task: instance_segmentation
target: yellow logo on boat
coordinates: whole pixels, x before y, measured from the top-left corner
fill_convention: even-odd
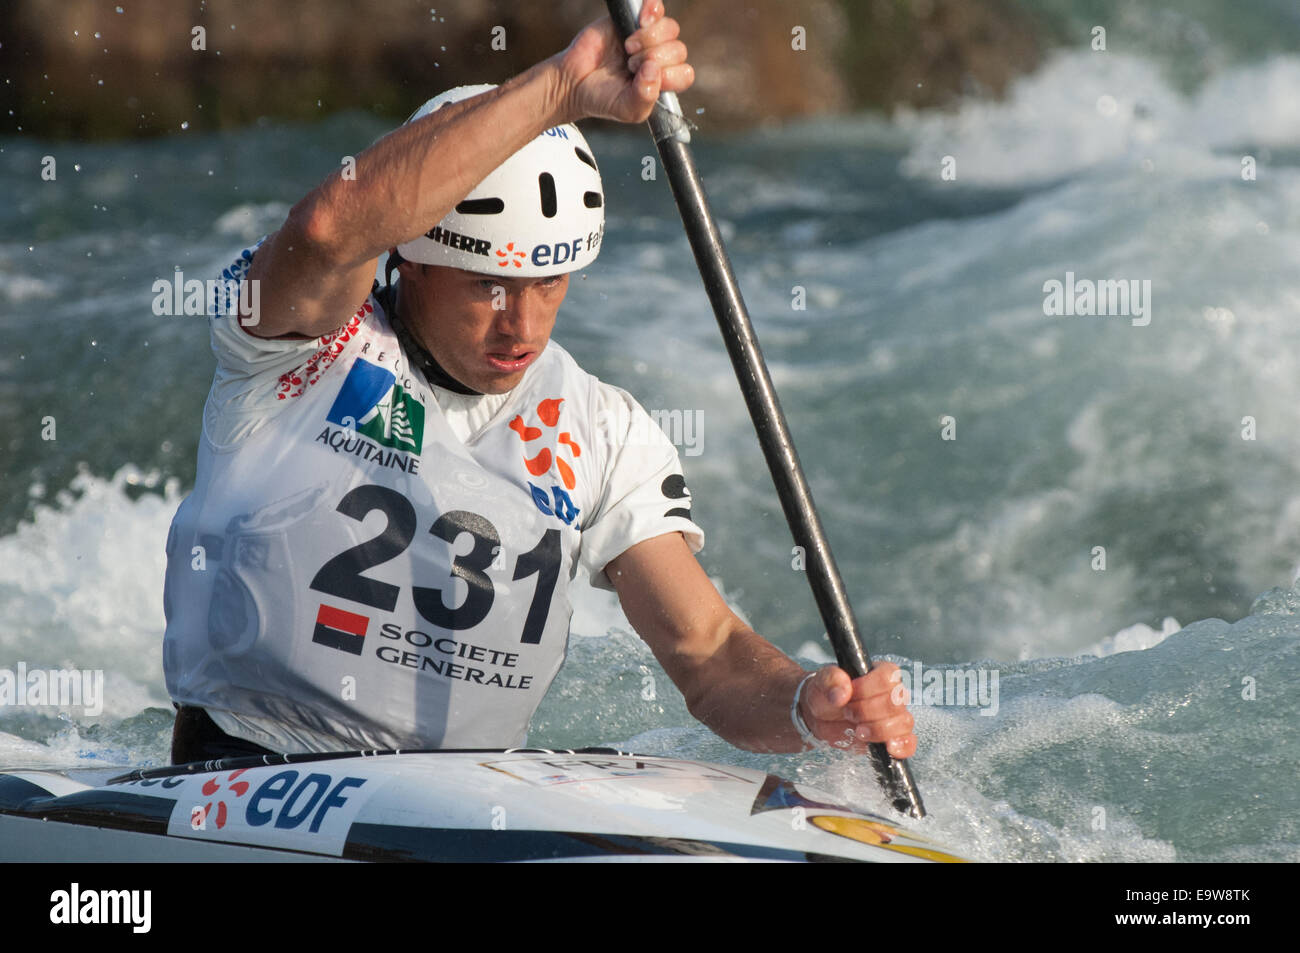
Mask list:
[[[965,863],[965,859],[936,849],[893,842],[895,838],[903,837],[912,840],[918,839],[916,835],[901,831],[887,824],[858,818],[829,815],[816,815],[809,818],[812,824],[822,830],[866,844],[936,862]]]

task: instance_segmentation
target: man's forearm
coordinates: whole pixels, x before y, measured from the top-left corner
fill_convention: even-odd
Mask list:
[[[319,239],[331,244],[330,252],[343,267],[372,260],[390,248],[419,236],[439,221],[491,171],[546,129],[566,120],[560,72],[553,59],[540,63],[495,89],[468,100],[446,105],[432,114],[398,128],[358,155],[354,180],[334,174],[302,201],[296,212]]]
[[[795,752],[805,747],[792,723],[789,708],[805,670],[743,623],[723,600],[687,546],[681,533],[674,532],[645,540],[631,547],[606,567],[606,574],[619,593],[621,604],[630,621],[683,694],[691,713],[731,744],[752,750]]]
[[[797,752],[806,748],[794,727],[791,715],[791,704],[799,683],[808,673],[768,641],[747,627],[737,626],[709,660],[691,666],[686,696],[691,713],[721,737],[738,747],[756,751]]]

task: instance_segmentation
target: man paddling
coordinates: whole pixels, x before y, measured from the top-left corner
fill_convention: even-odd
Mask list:
[[[357,158],[354,177],[332,176],[295,206],[281,229],[245,253],[223,274],[258,311],[221,301],[210,325],[219,365],[205,412],[196,487],[177,513],[168,542],[165,667],[169,691],[180,708],[172,753],[177,762],[247,753],[409,747],[505,747],[523,743],[529,719],[563,661],[570,613],[566,587],[578,571],[618,594],[624,611],[700,720],[734,745],[755,750],[796,751],[824,742],[857,751],[882,741],[898,759],[915,753],[912,723],[888,663],[855,681],[834,665],[809,674],[732,614],[692,554],[702,546],[676,452],[665,437],[648,444],[629,434],[659,433],[633,398],[585,373],[550,337],[571,273],[596,258],[603,234],[603,191],[593,155],[573,122],[586,117],[644,122],[661,90],[682,91],[694,80],[677,27],[658,0],[644,0],[637,32],[621,45],[608,19],[589,26],[563,51],[499,87],[450,91]],[[387,252],[400,281],[372,288],[376,259]]]

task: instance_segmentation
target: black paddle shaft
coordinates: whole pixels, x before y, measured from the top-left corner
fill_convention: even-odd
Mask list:
[[[689,131],[672,94],[662,94],[648,122],[662,160],[698,266],[765,457],[796,544],[804,549],[808,580],[840,666],[854,679],[866,674],[872,665],[818,515],[787,425],[689,147]],[[917,818],[926,816],[921,797],[905,761],[892,759],[883,743],[873,743],[868,747],[881,784],[897,810]],[[612,18],[623,39],[636,30],[641,0],[606,0]]]

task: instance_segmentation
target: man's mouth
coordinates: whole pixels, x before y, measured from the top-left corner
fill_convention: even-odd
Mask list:
[[[505,352],[487,352],[486,357],[489,364],[498,371],[512,373],[525,369],[532,361],[536,352],[529,351],[515,353]]]

